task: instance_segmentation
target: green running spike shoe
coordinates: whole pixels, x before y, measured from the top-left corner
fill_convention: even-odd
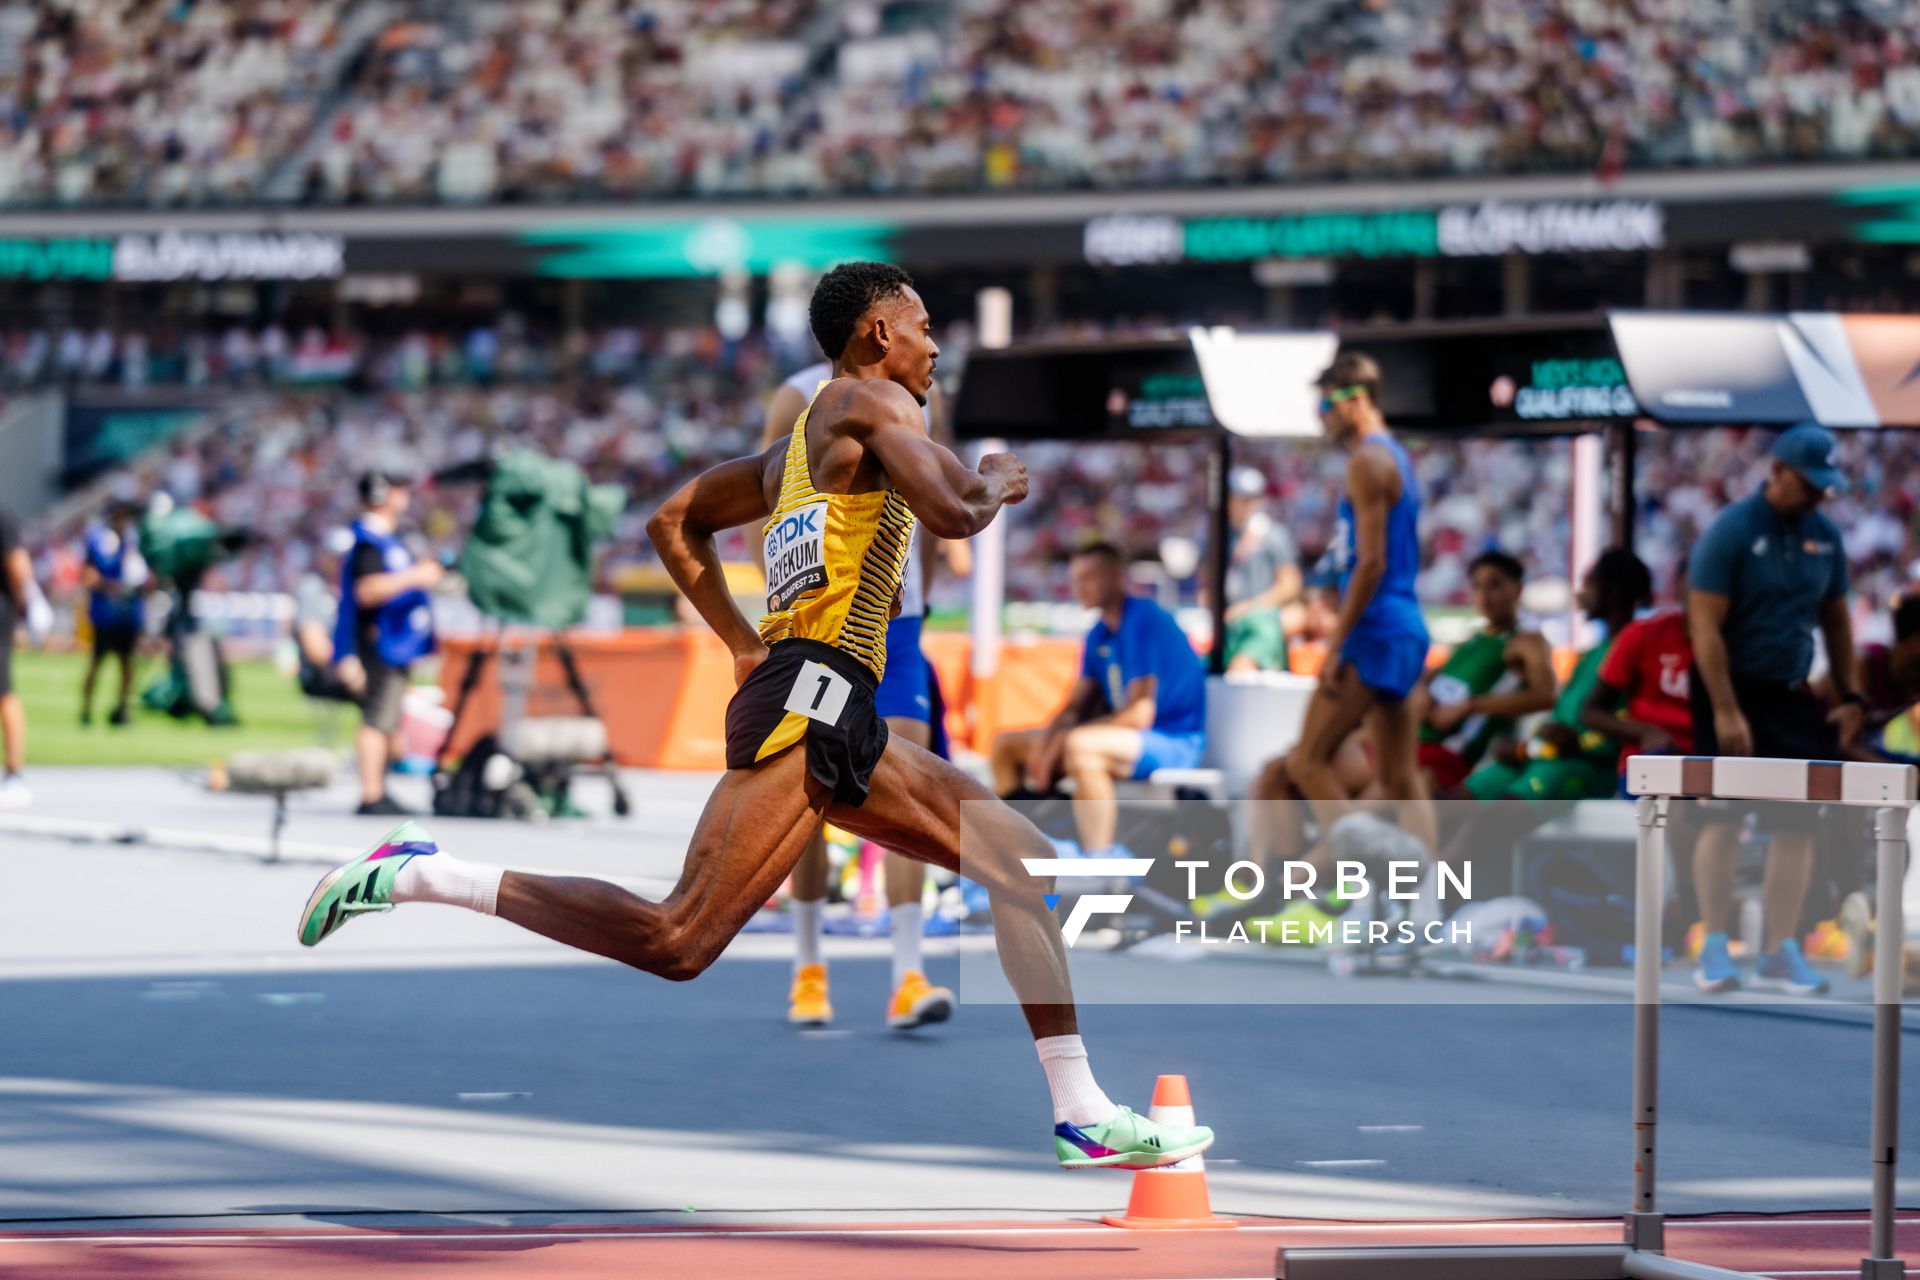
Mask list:
[[[1134,1170],[1165,1166],[1196,1156],[1209,1148],[1215,1138],[1212,1130],[1204,1126],[1179,1126],[1156,1122],[1121,1106],[1108,1122],[1083,1129],[1064,1122],[1055,1125],[1055,1146],[1062,1168],[1111,1168]]]
[[[370,851],[334,869],[319,881],[306,904],[297,933],[301,945],[312,947],[360,913],[392,910],[391,891],[398,871],[411,857],[437,854],[438,848],[424,829],[412,821],[395,829]]]

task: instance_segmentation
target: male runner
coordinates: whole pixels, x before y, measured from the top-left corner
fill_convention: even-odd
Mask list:
[[[990,455],[975,473],[927,437],[922,408],[938,352],[925,307],[905,273],[887,264],[851,262],[824,275],[809,308],[814,335],[841,375],[820,390],[785,444],[711,469],[682,488],[649,520],[648,532],[676,584],[733,651],[738,689],[727,713],[728,767],[698,822],[679,883],[664,902],[649,902],[607,881],[478,867],[444,855],[417,824],[403,824],[379,846],[323,877],[303,911],[297,936],[312,946],[356,914],[410,902],[441,902],[500,916],[550,938],[679,982],[699,976],[786,877],[823,821],[967,875],[990,890],[1001,962],[1023,1006],[1053,1096],[1056,1153],[1063,1167],[1153,1168],[1190,1157],[1212,1145],[1212,1130],[1156,1123],[1108,1100],[1093,1077],[1077,1027],[1061,933],[1019,857],[1049,857],[1053,848],[1035,827],[950,764],[890,733],[874,709],[874,693],[886,664],[886,623],[900,585],[916,517],[941,538],[970,538],[1028,492],[1024,468],[1011,454]],[[768,611],[756,631],[731,600],[713,538],[716,531],[762,520],[770,582]]]
[[[938,737],[932,690],[932,671],[920,647],[929,559],[935,546],[964,546],[915,537],[908,556],[897,615],[887,624],[887,668],[875,694],[876,712],[886,721],[890,735],[903,737],[919,746],[933,748]],[[927,980],[921,955],[925,864],[890,850],[883,865],[892,951],[893,992],[885,1013],[888,1026],[899,1031],[946,1020],[953,1013],[954,993]],[[829,864],[824,834],[815,834],[792,873],[791,908],[797,949],[789,1005],[789,1022],[803,1026],[825,1026],[833,1019],[827,968],[822,955],[821,940]],[[836,377],[831,363],[823,361],[796,372],[777,389],[769,404],[760,448],[765,449],[785,442],[820,386]],[[937,425],[938,384],[929,387],[924,411],[929,436],[945,444]]]
[[[1364,722],[1370,731],[1378,780],[1385,799],[1417,802],[1399,806],[1401,820],[1427,850],[1436,847],[1435,817],[1418,760],[1418,723],[1409,697],[1423,674],[1429,639],[1414,589],[1420,563],[1418,482],[1407,453],[1390,432],[1378,404],[1381,376],[1377,363],[1360,351],[1341,351],[1318,380],[1322,393],[1320,413],[1329,441],[1348,452],[1347,472],[1333,548],[1341,573],[1341,609],[1327,648],[1329,660],[1306,710],[1299,740],[1286,758],[1285,781],[1290,793],[1308,801],[1322,834],[1350,810],[1356,793],[1342,781],[1334,761],[1341,744]],[[1249,809],[1254,848],[1289,853],[1300,848],[1297,805],[1256,803]],[[1302,854],[1323,884],[1332,873],[1334,860],[1324,841]],[[1255,793],[1255,800],[1287,799],[1289,792]]]

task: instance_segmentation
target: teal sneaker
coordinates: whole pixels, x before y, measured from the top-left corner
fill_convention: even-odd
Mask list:
[[[414,822],[406,822],[387,835],[379,844],[364,854],[335,868],[319,881],[308,900],[296,932],[301,945],[312,947],[360,913],[392,910],[391,891],[398,871],[411,857],[437,854],[438,848],[426,831]]]
[[[1084,1129],[1064,1122],[1055,1125],[1055,1146],[1062,1168],[1111,1168],[1134,1170],[1170,1165],[1203,1153],[1214,1141],[1212,1129],[1202,1126],[1176,1126],[1153,1121],[1123,1106],[1105,1123]]]

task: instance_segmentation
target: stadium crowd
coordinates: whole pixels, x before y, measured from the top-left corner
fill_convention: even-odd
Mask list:
[[[351,0],[200,0],[196,3],[160,4],[136,0],[25,0],[0,10],[0,203],[210,203],[257,195],[273,172],[310,134],[340,71]]]
[[[826,193],[1120,186],[1735,164],[1910,155],[1920,143],[1920,10],[1882,0],[1747,0],[1719,6],[1672,0],[1413,0],[1280,4],[1270,0],[950,0],[920,4],[794,0],[530,0],[526,3],[216,0],[174,5],[25,0],[0,11],[0,203],[190,203],[259,199],[319,202],[564,200],[659,195]]]

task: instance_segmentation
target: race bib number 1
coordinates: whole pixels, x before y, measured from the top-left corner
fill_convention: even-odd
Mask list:
[[[808,660],[803,665],[785,704],[785,709],[831,726],[837,725],[852,690],[851,682],[826,665]]]
[[[776,612],[790,607],[803,594],[826,586],[828,581],[824,563],[824,538],[828,507],[826,502],[819,502],[785,513],[766,533],[763,541],[767,571],[769,612]]]

